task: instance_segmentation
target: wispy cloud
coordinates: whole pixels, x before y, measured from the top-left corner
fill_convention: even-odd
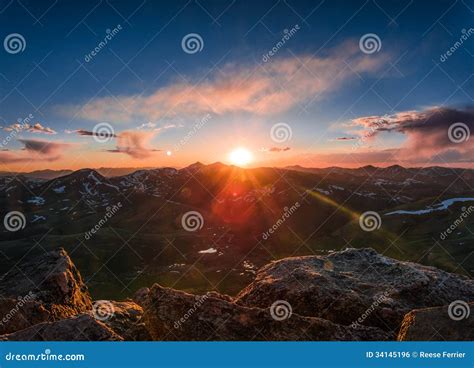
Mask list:
[[[337,141],[351,141],[356,139],[355,137],[349,136],[345,136],[341,137],[338,137],[333,140]]]
[[[271,152],[273,153],[282,152],[288,151],[292,148],[288,147],[282,147],[284,148],[278,147],[271,147],[267,148],[263,147],[259,150],[262,152]]]
[[[97,136],[103,138],[112,137],[116,137],[118,136],[112,133],[108,133],[104,134],[104,133],[99,134],[95,132],[82,129],[77,129],[79,130],[71,131],[67,131],[67,133],[76,133],[82,136]]]
[[[45,161],[56,161],[62,157],[64,150],[71,147],[73,144],[59,142],[29,139],[18,139],[25,147],[19,151],[13,151],[9,150],[0,152],[0,161],[6,164],[13,163]]]
[[[128,155],[136,159],[141,159],[146,158],[151,156],[153,152],[157,152],[161,151],[160,149],[150,148],[150,142],[156,133],[154,132],[125,131],[120,133],[117,137],[117,145],[116,149],[107,150],[107,152],[114,153],[123,153]]]
[[[38,133],[49,134],[56,134],[58,133],[51,128],[42,126],[40,123],[36,123],[32,125],[27,123],[19,124],[21,123],[15,123],[3,128],[4,132],[5,131],[11,132],[10,131]]]
[[[325,56],[317,57],[305,55],[297,57],[275,59],[263,65],[240,66],[233,64],[226,65],[218,72],[211,74],[209,78],[196,84],[179,82],[158,89],[148,96],[136,95],[98,98],[83,105],[60,106],[57,110],[68,116],[74,116],[93,121],[112,121],[122,123],[129,123],[135,121],[155,121],[164,117],[170,118],[177,115],[190,116],[206,113],[220,114],[245,112],[259,115],[278,114],[304,102],[319,100],[349,81],[364,73],[374,73],[384,64],[388,56],[382,53],[368,56],[361,52],[356,42],[344,42]]]

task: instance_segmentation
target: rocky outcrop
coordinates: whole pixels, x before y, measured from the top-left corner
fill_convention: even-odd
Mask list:
[[[50,320],[50,312],[39,302],[34,300],[31,294],[23,298],[14,299],[10,298],[0,299],[0,335],[5,334],[24,329],[32,325]]]
[[[79,272],[63,248],[47,253],[40,257],[17,265],[4,275],[0,281],[0,310],[3,316],[0,326],[0,333],[8,333],[44,321],[52,321],[62,319],[90,310],[92,306],[91,299],[86,286],[83,282]]]
[[[470,303],[469,319],[458,320],[448,305],[454,301],[474,301],[474,283],[471,279],[414,263],[398,261],[378,254],[373,249],[350,249],[325,256],[315,256],[288,258],[273,262],[259,270],[254,281],[234,298],[212,291],[204,295],[194,295],[155,284],[150,288],[139,289],[132,301],[97,301],[92,305],[89,294],[78,271],[64,250],[60,249],[27,263],[18,265],[0,279],[0,340],[8,341],[23,340],[90,341],[147,340],[307,340],[311,341],[332,340],[394,340],[398,334],[398,340],[472,340],[472,307],[474,303]]]
[[[440,307],[429,308],[414,310],[405,315],[397,340],[402,341],[474,341],[474,302],[468,303],[454,301],[453,304]]]
[[[380,255],[372,249],[349,249],[324,256],[313,256],[289,258],[273,262],[258,270],[255,281],[245,288],[236,298],[236,302],[242,306],[268,308],[277,300],[284,300],[290,304],[294,312],[300,315],[318,317],[343,325],[358,325],[375,326],[392,333],[396,336],[404,316],[413,309],[445,305],[454,300],[474,300],[474,281],[465,277],[445,272],[438,269],[409,262],[403,262]]]
[[[121,341],[123,339],[111,329],[101,322],[97,320],[88,314],[81,315],[54,322],[44,322],[14,333],[0,336],[0,341]]]
[[[305,317],[293,314],[288,311],[287,316],[282,316],[280,312],[268,309],[244,307],[228,301],[223,298],[217,298],[215,294],[198,296],[160,286],[155,283],[144,300],[144,322],[153,340],[266,340],[270,341],[285,340],[385,340],[389,338],[388,334],[377,328],[366,327],[354,328],[347,326],[342,326],[320,318]]]
[[[142,307],[132,301],[128,300],[123,302],[112,301],[108,301],[111,306],[111,310],[110,317],[104,319],[102,322],[108,326],[125,340],[130,341],[143,341],[152,340],[146,329],[142,319],[143,313]]]

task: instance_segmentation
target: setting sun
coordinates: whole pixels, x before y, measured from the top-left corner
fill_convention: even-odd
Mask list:
[[[253,158],[252,154],[248,149],[240,147],[233,150],[229,155],[229,159],[232,164],[239,166],[244,166],[251,162]]]

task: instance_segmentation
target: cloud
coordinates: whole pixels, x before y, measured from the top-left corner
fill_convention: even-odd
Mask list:
[[[52,155],[61,153],[65,148],[71,147],[71,144],[67,143],[56,142],[40,140],[28,139],[18,139],[18,141],[24,144],[24,150],[37,153],[43,155]]]
[[[140,130],[150,130],[156,132],[161,132],[161,131],[179,127],[181,127],[180,125],[172,124],[167,124],[163,126],[158,127],[156,123],[148,122],[140,125],[135,129]]]
[[[279,147],[271,147],[267,148],[263,147],[259,150],[262,152],[281,152],[288,151],[292,148],[288,147],[281,148]]]
[[[474,162],[474,147],[470,139],[457,143],[450,138],[448,133],[452,125],[459,122],[468,128],[465,132],[468,136],[474,131],[474,107],[469,106],[464,108],[434,107],[421,111],[410,111],[400,112],[392,115],[360,117],[352,121],[352,125],[359,126],[367,130],[366,136],[374,136],[384,132],[397,132],[406,136],[406,140],[397,154],[400,159],[416,158],[418,160],[445,159],[449,162]]]
[[[374,73],[388,60],[388,54],[367,55],[361,52],[356,41],[346,42],[331,50],[327,55],[318,57],[303,55],[296,57],[275,59],[262,65],[243,66],[234,64],[227,64],[204,80],[197,84],[178,82],[158,89],[148,96],[138,95],[106,97],[98,98],[82,105],[57,106],[58,111],[67,116],[73,116],[94,121],[113,121],[121,123],[128,123],[139,120],[155,121],[161,118],[182,115],[191,117],[207,113],[219,114],[234,113],[250,113],[260,115],[278,114],[304,102],[321,100],[329,93],[339,88],[345,83],[356,78],[359,74]]]
[[[78,130],[70,131],[66,131],[66,133],[76,133],[82,136],[99,136],[103,139],[109,137],[116,137],[118,136],[112,133],[105,133],[97,134],[96,132],[80,129]]]
[[[124,153],[134,158],[138,159],[142,159],[151,156],[153,152],[157,152],[161,151],[161,150],[148,147],[152,138],[155,136],[155,132],[126,131],[120,133],[117,137],[117,145],[116,149],[107,150],[107,152],[114,153]]]
[[[0,161],[7,164],[10,163],[32,162],[41,161],[54,161],[61,158],[64,150],[72,146],[71,144],[65,143],[40,140],[26,139],[18,139],[25,147],[20,151],[11,151],[9,150],[0,152]]]
[[[337,141],[349,141],[357,139],[354,137],[348,137],[344,136],[342,137],[338,137],[334,139]]]
[[[52,129],[51,128],[42,126],[40,123],[36,123],[32,125],[27,123],[19,124],[21,123],[16,123],[9,126],[3,128],[4,132],[5,131],[11,132],[9,131],[24,132],[38,133],[49,134],[57,134],[57,132]]]

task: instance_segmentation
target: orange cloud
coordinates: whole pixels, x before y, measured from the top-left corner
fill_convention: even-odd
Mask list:
[[[170,117],[180,114],[190,116],[206,113],[223,114],[227,113],[246,112],[260,115],[277,114],[283,112],[300,103],[312,100],[319,100],[328,93],[338,88],[345,82],[356,77],[357,74],[372,73],[378,70],[387,59],[387,54],[367,55],[361,52],[355,42],[347,42],[332,50],[324,57],[306,56],[276,59],[264,64],[247,67],[227,65],[208,79],[195,85],[191,83],[178,83],[160,88],[150,95],[120,96],[99,98],[83,105],[63,106],[58,108],[60,112],[69,116],[74,115],[87,120],[98,121],[110,121],[128,123],[135,121],[155,121],[165,116]]]

